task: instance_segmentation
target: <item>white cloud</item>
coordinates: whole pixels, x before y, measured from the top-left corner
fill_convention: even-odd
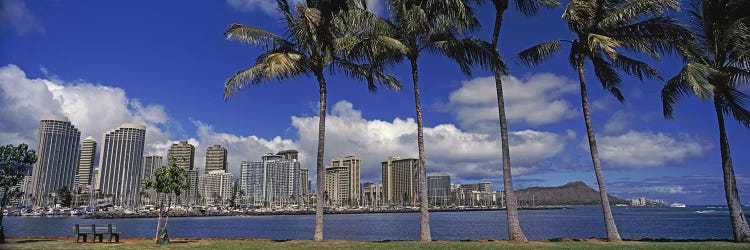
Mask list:
[[[212,126],[200,121],[193,122],[197,129],[196,133],[198,138],[190,138],[188,141],[196,147],[196,153],[195,166],[202,171],[205,166],[205,152],[208,147],[218,144],[228,149],[228,168],[235,176],[239,176],[240,165],[242,161],[250,161],[259,160],[262,155],[266,153],[275,153],[287,149],[297,149],[295,143],[291,140],[282,138],[277,136],[271,140],[268,140],[254,136],[241,136],[225,133],[215,131]],[[300,159],[303,163],[307,160],[304,155]]]
[[[605,134],[614,134],[626,131],[631,125],[632,120],[636,119],[631,113],[621,110],[616,112],[609,118],[605,124],[604,129]]]
[[[555,123],[562,120],[576,116],[577,112],[573,105],[562,97],[575,92],[579,88],[569,79],[548,73],[541,73],[522,79],[512,76],[503,77],[503,87],[506,110],[506,116],[509,122],[516,123],[525,123],[531,125],[539,125]],[[452,92],[447,106],[455,115],[460,124],[465,127],[482,131],[497,131],[498,117],[496,93],[494,77],[481,77],[464,82],[462,87]]]
[[[662,133],[642,132],[631,131],[617,136],[604,136],[597,138],[599,152],[602,159],[616,166],[631,168],[663,166],[668,163],[680,162],[689,158],[694,158],[702,156],[712,148],[711,144],[687,134],[680,134],[673,137]],[[587,142],[581,143],[581,148],[588,148]]]
[[[18,143],[25,142],[32,146],[36,145],[39,120],[43,115],[58,114],[68,117],[73,125],[81,131],[83,137],[92,136],[99,141],[104,133],[124,123],[140,123],[147,125],[147,153],[165,154],[164,144],[168,144],[169,134],[165,128],[168,117],[163,107],[158,105],[145,105],[136,99],[128,98],[124,90],[119,88],[82,82],[74,83],[66,83],[56,79],[29,79],[23,70],[14,65],[0,67],[0,114],[3,118],[0,122],[0,140],[4,143]]]
[[[345,101],[340,101],[334,105],[331,113],[326,120],[326,163],[330,162],[332,158],[354,155],[362,157],[362,179],[380,181],[380,163],[390,155],[417,158],[416,132],[416,122],[411,118],[403,119],[397,118],[392,121],[368,120],[363,118],[360,111],[354,109],[352,103]],[[433,173],[438,172],[451,174],[454,180],[474,180],[499,177],[501,161],[499,140],[487,134],[463,131],[452,124],[443,124],[433,127],[425,127],[425,147],[428,163],[428,172]],[[554,156],[564,148],[566,138],[553,133],[526,130],[510,133],[511,151],[515,174],[533,173],[538,162]],[[313,169],[318,137],[318,116],[312,117],[292,117],[292,126],[299,131],[298,145],[301,152],[307,156],[309,168]]]
[[[227,0],[227,3],[234,8],[243,11],[253,12],[256,11],[261,11],[269,15],[273,16],[278,15],[277,5],[276,1],[270,0]],[[366,3],[369,10],[375,13],[379,13],[382,11],[384,3],[383,0],[367,0]],[[305,0],[288,0],[290,7],[292,7],[298,4],[304,4]]]
[[[8,26],[13,28],[17,32],[22,35],[37,32],[42,33],[46,32],[43,27],[32,13],[28,9],[24,0],[4,0],[0,5],[0,15],[2,23],[9,24]]]

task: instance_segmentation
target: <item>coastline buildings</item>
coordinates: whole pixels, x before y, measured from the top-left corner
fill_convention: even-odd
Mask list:
[[[446,174],[436,174],[427,176],[428,192],[428,197],[431,204],[444,206],[449,205],[451,194],[450,176]]]
[[[405,205],[408,204],[415,205],[418,191],[418,172],[419,160],[411,158],[407,159],[401,159],[400,157],[390,156],[387,161],[381,163],[382,171],[383,199],[385,203]]]
[[[300,194],[300,163],[297,158],[297,151],[292,150],[288,150],[273,154],[266,154],[262,156],[260,161],[243,161],[241,165],[240,176],[240,188],[244,193],[248,202],[253,205],[260,206],[283,206],[293,204],[299,204]]]
[[[199,183],[200,188],[199,192],[204,200],[204,205],[222,205],[224,206],[229,205],[229,200],[231,196],[233,181],[232,182],[233,175],[222,170],[214,170],[201,177]]]
[[[206,152],[205,171],[203,173],[208,174],[213,171],[227,171],[227,149],[219,145],[215,145],[208,148]]]
[[[77,173],[75,181],[75,187],[87,186],[91,186],[92,184],[94,166],[94,162],[97,146],[96,140],[92,137],[87,137],[83,142],[80,151],[80,159],[78,165]]]
[[[140,200],[141,172],[143,165],[143,159],[146,128],[144,125],[136,124],[124,124],[119,127],[105,133],[100,154],[100,162],[97,185],[101,193],[112,198],[112,202],[116,205],[127,207],[139,206]]]
[[[309,175],[309,170],[301,167],[300,172],[300,192],[303,197],[307,196],[311,194],[310,190],[311,190]]]
[[[40,122],[38,138],[37,161],[33,168],[31,180],[31,197],[34,206],[55,205],[49,203],[53,201],[51,195],[61,188],[67,188],[72,191],[80,154],[79,148],[80,136],[80,131],[73,126],[67,118],[53,115],[43,117]]]
[[[360,204],[360,199],[361,195],[360,184],[361,174],[360,176],[361,161],[359,158],[352,156],[348,156],[340,159],[334,159],[331,166],[326,166],[325,186],[325,190],[327,194],[329,202],[336,205],[357,206]]]
[[[363,184],[363,192],[362,204],[366,206],[370,206],[375,207],[383,206],[383,188],[382,184],[368,182]]]
[[[157,197],[157,192],[153,188],[149,189],[145,189],[145,180],[154,178],[154,173],[156,169],[164,166],[163,156],[145,156],[141,176],[141,197],[142,205],[156,205]]]
[[[189,184],[188,190],[184,190],[178,199],[172,199],[173,202],[185,206],[195,205],[198,201],[198,172],[194,169],[195,147],[194,145],[190,144],[186,141],[180,141],[171,145],[168,151],[168,166],[175,165],[186,170],[187,180]]]

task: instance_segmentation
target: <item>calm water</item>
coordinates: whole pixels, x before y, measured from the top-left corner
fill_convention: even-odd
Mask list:
[[[690,207],[684,208],[612,207],[622,238],[661,238],[684,239],[732,238],[732,232],[727,210],[723,207]],[[210,217],[186,218],[169,218],[170,237],[199,238],[206,237],[229,238],[312,239],[314,227],[314,215],[299,216]],[[373,240],[415,240],[419,238],[419,213],[402,214],[371,214],[325,215],[325,238],[330,239]],[[577,207],[565,210],[553,210],[519,211],[522,227],[529,239],[606,237],[600,207]],[[5,217],[6,235],[13,236],[72,236],[72,224],[117,223],[125,237],[153,237],[155,233],[156,218],[96,220],[77,217]],[[486,239],[507,238],[505,211],[484,211],[480,212],[453,212],[431,213],[431,228],[433,239],[441,240]]]

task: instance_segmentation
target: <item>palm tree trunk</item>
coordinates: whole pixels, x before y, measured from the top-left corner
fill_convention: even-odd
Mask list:
[[[158,214],[157,220],[156,237],[156,241],[158,242],[159,235],[161,227],[161,223],[163,210],[164,208],[163,204],[163,200],[159,200],[160,204]],[[157,195],[158,197],[158,194]]]
[[[317,190],[318,194],[317,198],[315,231],[314,236],[314,241],[323,241],[323,225],[324,203],[325,199],[324,195],[325,189],[325,177],[324,156],[325,134],[326,103],[326,84],[322,70],[315,72],[319,85],[320,96],[319,107],[319,131],[317,158],[317,166],[316,170],[317,178]]]
[[[728,139],[725,128],[723,114],[720,101],[718,96],[714,94],[714,103],[717,115],[720,134],[720,147],[724,180],[725,193],[728,207],[730,212],[730,216],[734,235],[734,240],[737,242],[750,242],[750,229],[749,227],[739,199],[730,151]]]
[[[9,193],[8,188],[4,188],[3,191],[3,197],[1,201],[0,199],[0,244],[5,244],[6,240],[4,232],[3,221],[4,218],[3,211],[4,210],[6,205],[6,201],[8,198]]]
[[[417,118],[417,131],[419,162],[418,170],[419,172],[420,202],[420,211],[421,215],[420,224],[421,231],[420,239],[424,242],[431,242],[429,215],[428,192],[426,180],[426,159],[424,146],[423,123],[418,81],[418,74],[417,57],[410,58],[414,89],[415,103]]]
[[[507,122],[504,104],[504,98],[501,75],[501,72],[495,72],[495,78],[500,125],[503,165],[502,167],[504,191],[506,199],[506,212],[508,227],[508,236],[510,241],[521,242],[527,242],[528,240],[522,230],[520,225],[517,207],[517,200],[513,189],[508,135]],[[497,8],[492,41],[493,48],[497,49],[500,29],[502,25],[504,9]],[[505,6],[507,9],[507,1]]]
[[[608,241],[613,242],[617,242],[622,241],[618,231],[612,214],[604,181],[594,133],[593,126],[591,120],[584,75],[584,67],[583,58],[578,58],[576,66],[579,76],[581,94],[583,111],[585,120],[590,151],[596,177],[599,189]]]

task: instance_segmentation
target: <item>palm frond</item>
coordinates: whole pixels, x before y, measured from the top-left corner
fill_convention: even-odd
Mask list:
[[[613,66],[625,72],[630,75],[638,77],[642,82],[644,78],[650,79],[654,79],[663,80],[657,70],[646,63],[621,54],[611,61]]]
[[[224,34],[227,40],[235,40],[247,43],[253,45],[258,45],[276,48],[277,47],[290,46],[292,43],[281,37],[277,35],[267,31],[257,28],[240,24],[231,24],[226,30]]]
[[[601,55],[597,54],[591,58],[594,68],[595,74],[597,78],[601,83],[603,88],[609,92],[620,102],[624,102],[624,97],[621,92],[620,88],[622,81],[620,77],[614,69],[612,63],[607,62]]]
[[[519,12],[525,15],[529,16],[536,15],[541,7],[551,8],[555,8],[561,6],[560,2],[553,0],[515,0],[516,8]]]
[[[535,66],[539,64],[543,61],[547,59],[560,51],[560,40],[553,40],[533,46],[525,50],[520,52],[517,56],[516,60],[521,64],[529,66]]]
[[[236,93],[242,88],[248,85],[255,85],[272,80],[285,80],[309,74],[309,63],[303,54],[296,53],[276,51],[271,51],[261,55],[257,60],[255,65],[249,68],[240,71],[236,73],[225,82],[225,91],[224,96],[225,100]]]
[[[730,114],[739,122],[746,127],[750,127],[750,112],[745,108],[750,102],[750,97],[746,94],[733,88],[729,88],[722,96],[724,100],[723,106],[723,112]]]
[[[628,1],[623,5],[606,14],[606,15],[597,25],[599,28],[606,29],[614,28],[626,25],[644,16],[659,16],[664,14],[666,10],[672,9],[673,10],[679,10],[679,6],[680,4],[678,0],[635,0],[631,1]]]
[[[618,55],[617,48],[620,47],[621,43],[615,39],[606,36],[592,33],[588,33],[588,48],[591,49],[591,53],[597,53],[597,49],[603,52],[611,59],[615,59]]]
[[[392,90],[401,90],[401,84],[397,77],[393,75],[384,73],[381,69],[371,64],[359,64],[344,60],[337,60],[337,64],[341,69],[341,71],[351,78],[358,80],[362,80],[366,82],[370,91],[375,93],[378,84]]]
[[[660,16],[651,18],[635,23],[616,28],[611,30],[607,33],[610,37],[619,41],[622,47],[633,52],[645,53],[660,61],[660,53],[674,53],[679,45],[688,43],[693,40],[693,35],[687,27],[678,23],[676,19],[669,17]]]
[[[692,89],[686,78],[682,77],[678,75],[667,81],[665,85],[661,91],[661,96],[663,108],[663,114],[665,118],[672,119],[674,112],[674,106],[679,100],[679,99],[692,93]]]

